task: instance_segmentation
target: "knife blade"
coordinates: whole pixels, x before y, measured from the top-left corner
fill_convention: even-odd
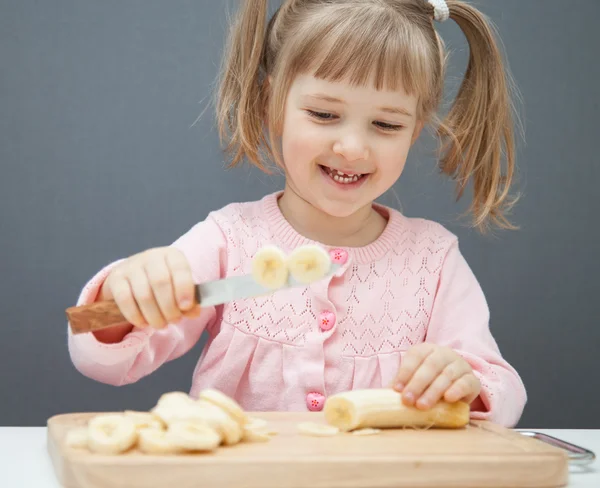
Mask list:
[[[195,302],[203,308],[222,304],[241,299],[264,296],[279,290],[309,285],[297,281],[290,274],[287,281],[282,287],[275,289],[268,288],[256,282],[250,274],[246,274],[202,283],[195,285]],[[114,300],[104,300],[85,305],[70,307],[65,310],[73,334],[80,334],[95,331],[122,324],[128,323],[127,319],[123,316]],[[322,279],[331,276],[340,268],[340,264],[332,263],[327,273]]]

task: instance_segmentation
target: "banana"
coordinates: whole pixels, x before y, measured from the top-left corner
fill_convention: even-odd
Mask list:
[[[271,440],[271,437],[267,431],[261,429],[251,428],[247,428],[245,427],[243,431],[242,442],[267,442]]]
[[[331,259],[329,255],[324,249],[317,245],[306,245],[297,248],[288,256],[288,269],[293,278],[300,283],[305,284],[309,284],[322,278],[329,272],[331,265]]]
[[[266,288],[273,289],[281,288],[287,281],[289,272],[286,262],[287,258],[284,252],[276,246],[266,246],[257,251],[252,261],[252,275],[255,281]]]
[[[300,434],[305,435],[321,437],[328,437],[337,435],[341,431],[337,427],[329,425],[325,425],[312,422],[302,422],[297,425],[297,429]]]
[[[136,429],[140,430],[147,428],[152,428],[162,430],[166,427],[163,421],[157,416],[149,412],[125,410],[124,415],[131,420],[132,420],[135,425]]]
[[[183,392],[177,391],[162,394],[158,400],[157,405],[166,406],[173,406],[177,407],[181,405],[189,405],[194,403],[194,400],[187,394]]]
[[[189,422],[175,422],[168,427],[166,437],[171,444],[187,451],[213,451],[221,444],[221,437],[213,428],[206,424]]]
[[[268,422],[265,420],[260,418],[254,417],[248,417],[248,421],[245,426],[247,428],[256,430],[256,429],[260,430],[267,429],[268,427]]]
[[[122,414],[100,414],[91,419],[88,424],[88,446],[91,451],[102,454],[119,454],[124,452],[131,448],[137,441],[138,435],[134,422]]]
[[[374,435],[378,434],[382,431],[380,429],[370,428],[364,428],[356,430],[355,430],[351,432],[351,435],[361,436]]]
[[[72,448],[88,448],[88,440],[89,436],[88,432],[88,428],[83,427],[81,428],[75,428],[68,431],[65,438],[65,445]]]
[[[216,405],[205,400],[200,399],[197,403],[198,408],[203,412],[203,418],[205,423],[215,429],[221,435],[223,444],[228,446],[236,444],[241,441],[243,434],[243,429],[237,421],[224,410]]]
[[[150,411],[151,414],[159,419],[163,424],[167,426],[176,421],[194,421],[203,422],[206,416],[202,409],[198,408],[197,402],[188,395],[180,392],[170,392],[162,395],[156,405]]]
[[[460,428],[468,424],[470,416],[470,405],[464,402],[449,403],[441,401],[427,410],[421,410],[415,407],[405,405],[402,401],[401,393],[389,388],[354,390],[333,395],[326,400],[324,408],[324,414],[327,423],[336,427],[345,432],[361,428],[435,427],[440,428]]]
[[[217,389],[203,389],[199,394],[199,399],[209,402],[219,407],[231,416],[235,420],[239,423],[241,427],[247,424],[249,420],[247,415],[239,404],[234,400]]]
[[[171,440],[167,435],[167,430],[160,430],[153,428],[143,428],[139,430],[138,447],[143,453],[160,455],[169,454],[176,454],[184,451],[183,449],[171,441]]]

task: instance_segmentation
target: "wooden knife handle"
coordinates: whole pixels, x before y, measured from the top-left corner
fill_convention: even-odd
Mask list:
[[[111,299],[106,301],[100,301],[85,305],[77,306],[66,309],[66,313],[73,334],[79,334],[98,330],[121,324],[129,323],[126,318],[122,315],[116,303]]]

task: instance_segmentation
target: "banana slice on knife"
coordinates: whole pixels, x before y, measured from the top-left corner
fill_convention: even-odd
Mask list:
[[[309,284],[319,280],[325,276],[329,271],[331,266],[331,259],[328,253],[321,247],[317,245],[306,245],[297,248],[291,252],[288,258],[288,268],[290,273],[295,280],[304,284]]]
[[[252,261],[252,275],[255,281],[266,288],[273,289],[277,289],[282,287],[286,284],[288,277],[287,256],[282,250],[275,246],[266,246],[257,251]]]

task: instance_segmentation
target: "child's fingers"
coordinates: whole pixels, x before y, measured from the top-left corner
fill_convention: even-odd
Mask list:
[[[416,407],[423,409],[428,409],[438,402],[444,395],[447,390],[462,376],[469,373],[470,369],[466,363],[462,361],[454,361],[448,365],[443,370],[433,381],[416,402]]]
[[[126,276],[119,270],[115,270],[107,280],[105,284],[109,293],[105,293],[105,298],[114,300],[121,313],[129,323],[137,327],[145,327],[147,323],[134,297],[132,289]]]
[[[191,270],[188,262],[183,254],[179,251],[174,249],[172,252],[168,252],[165,258],[167,265],[169,268],[173,284],[176,301],[179,308],[182,312],[190,310],[194,304],[195,286]]]
[[[480,382],[474,374],[470,373],[462,376],[454,382],[444,395],[444,399],[448,402],[452,403],[463,399],[465,402],[470,403],[474,401],[480,393],[481,387]]]
[[[422,344],[412,348],[403,356],[399,370],[393,382],[392,387],[396,390],[400,392],[403,390],[427,356],[433,352],[433,348],[428,344]]]
[[[161,328],[167,326],[167,321],[162,315],[157,304],[147,275],[144,269],[140,266],[136,266],[128,271],[128,280],[133,292],[136,302],[142,313],[147,324],[155,328]]]
[[[189,318],[194,318],[199,316],[201,312],[201,307],[200,305],[196,305],[196,306],[189,310],[185,312],[183,312],[183,316]]]
[[[145,267],[145,271],[147,275],[157,304],[161,314],[168,323],[175,323],[179,321],[182,315],[176,302],[174,293],[174,289],[169,268],[165,260],[157,257],[146,263]]]
[[[412,406],[423,393],[434,381],[440,374],[448,364],[448,359],[437,350],[426,356],[423,361],[405,387],[402,392],[402,396],[405,403]]]

